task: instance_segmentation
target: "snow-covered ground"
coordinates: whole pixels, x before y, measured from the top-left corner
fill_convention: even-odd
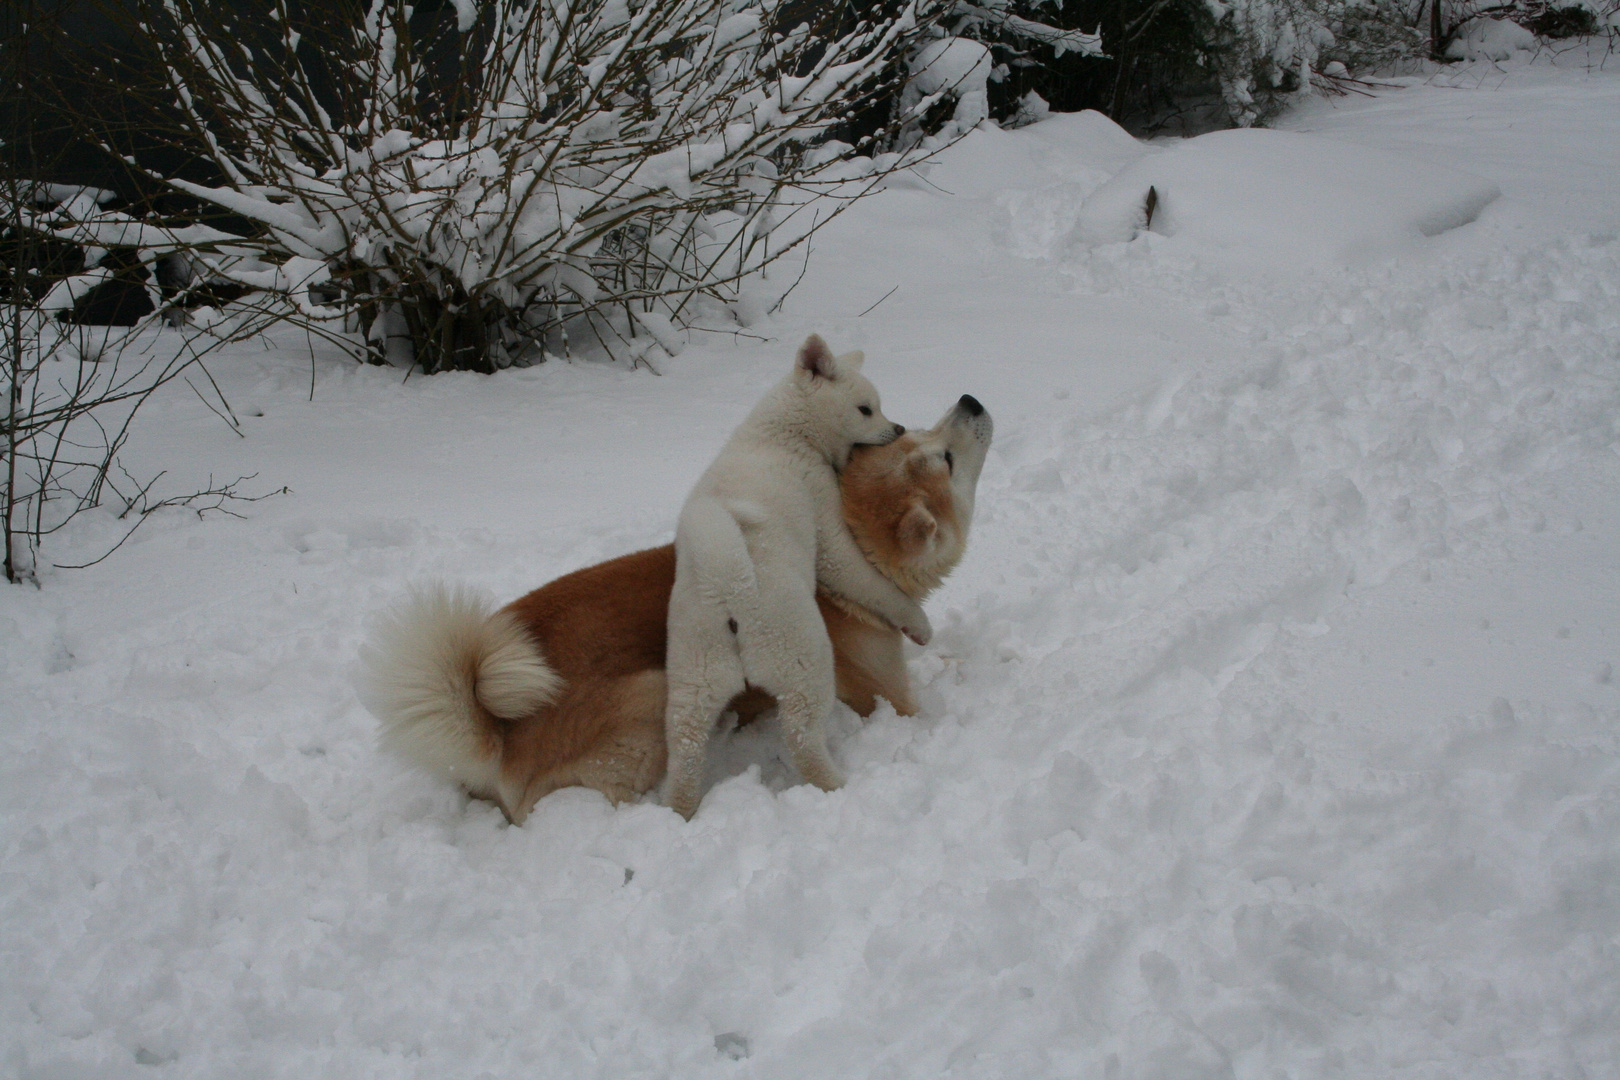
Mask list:
[[[591,363],[420,379],[318,356],[289,341],[214,364],[247,436],[232,435],[185,390],[156,404],[133,455],[185,484],[246,473],[295,494],[249,506],[246,519],[162,516],[105,563],[0,595],[0,1073],[29,1078],[590,1077],[1598,1078],[1620,1069],[1620,279],[1620,66],[1470,64],[1367,97],[1307,103],[1262,141],[1143,147],[1092,114],[971,135],[929,173],[866,202],[826,232],[783,313],[745,335],[701,335],[659,377]],[[653,802],[613,809],[595,792],[560,791],[522,827],[381,756],[349,680],[368,617],[426,575],[472,581],[505,599],[580,565],[668,538],[681,497],[727,432],[811,329],[866,352],[889,416],[928,424],[964,391],[980,397],[998,423],[968,558],[931,606],[938,637],[913,660],[925,714],[834,719],[849,786],[831,795],[791,784],[769,730],[734,734],[715,757],[716,784],[691,824]],[[1413,171],[1442,210],[1501,191],[1447,232],[1403,198],[1369,199],[1318,235],[1344,171],[1289,164],[1326,139],[1337,161]],[[1082,226],[1107,210],[1088,196],[1130,168],[1167,185],[1154,231],[1102,244]],[[96,553],[116,526],[85,520],[56,559]]]

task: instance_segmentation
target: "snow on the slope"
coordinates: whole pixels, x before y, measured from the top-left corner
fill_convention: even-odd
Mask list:
[[[1495,181],[1507,197],[1490,206],[1483,222],[1486,231],[1522,232],[1527,241],[1538,242],[1552,235],[1597,233],[1620,227],[1620,200],[1615,199],[1615,170],[1620,167],[1620,85],[1615,78],[1615,60],[1598,44],[1588,51],[1577,47],[1561,51],[1558,62],[1527,65],[1459,64],[1424,79],[1394,79],[1401,91],[1308,102],[1280,120],[1278,127],[1396,152],[1412,159],[1471,171]]]
[[[1294,112],[1283,126],[1479,175],[1502,189],[1474,223],[1404,245],[1392,258],[1271,268],[1233,261],[1194,232],[1088,245],[1074,230],[1086,198],[1142,152],[1100,117],[1061,115],[1017,132],[979,130],[930,171],[836,221],[764,341],[699,334],[659,378],[588,364],[421,380],[317,358],[287,342],[220,366],[246,440],[177,394],[154,411],[136,454],[188,478],[253,471],[296,494],[254,505],[246,520],[162,518],[101,566],[0,593],[1,1063],[18,1077],[1597,1077],[1620,1057],[1620,336],[1620,75],[1568,64],[1480,70]],[[925,715],[834,718],[849,786],[830,795],[793,785],[768,727],[724,740],[704,807],[690,824],[651,802],[615,809],[589,791],[549,796],[524,828],[380,757],[348,679],[367,616],[421,575],[454,575],[507,598],[574,566],[667,538],[681,496],[731,427],[811,329],[866,351],[888,415],[927,424],[964,391],[982,398],[998,422],[968,557],[931,606],[938,637],[913,663]],[[88,551],[114,528],[87,522],[72,542]]]
[[[1181,236],[1238,257],[1285,266],[1385,257],[1401,246],[1471,223],[1501,192],[1492,182],[1461,171],[1312,135],[1253,128],[1211,132],[1158,153],[1145,154],[1088,197],[1077,222],[1082,238],[1097,243],[1128,241],[1144,228],[1168,236]],[[1146,196],[1153,191],[1153,216],[1148,220]]]

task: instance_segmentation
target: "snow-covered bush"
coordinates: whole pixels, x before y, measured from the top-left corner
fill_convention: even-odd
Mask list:
[[[23,290],[39,312],[65,322],[98,325],[134,326],[160,310],[171,323],[192,318],[181,313],[215,297],[225,280],[209,273],[205,261],[234,268],[258,266],[253,245],[238,236],[192,222],[166,220],[155,215],[137,216],[116,207],[120,199],[114,191],[89,186],[19,180],[7,195],[8,225],[4,233],[8,263],[17,263]],[[232,312],[237,321],[258,325],[271,316],[251,303]],[[219,312],[199,317],[211,322],[222,318]]]
[[[953,35],[973,37],[990,44],[1003,64],[1026,62],[1032,51],[1041,47],[1049,48],[1053,58],[1062,58],[1066,53],[1078,56],[1103,56],[1100,34],[1047,21],[1064,9],[1063,0],[982,0],[978,3],[958,0],[951,10],[949,22]]]
[[[1560,39],[1598,34],[1601,28],[1620,28],[1620,5],[1611,0],[1606,3],[1593,2],[1588,6],[1579,3],[1567,4],[1531,0],[1520,5],[1522,14],[1519,21],[1536,35],[1550,39]]]
[[[273,267],[253,271],[210,260],[208,272],[285,296],[308,321],[342,317],[381,351],[388,340],[423,370],[492,369],[535,358],[579,329],[637,357],[655,342],[672,351],[701,298],[731,301],[737,282],[785,254],[811,227],[779,228],[833,177],[849,179],[841,162],[872,147],[824,142],[831,125],[892,88],[896,60],[933,16],[923,0],[836,29],[789,17],[808,6],[776,0],[458,0],[453,7],[420,12],[401,0],[371,0],[366,8],[340,3],[301,17],[286,0],[266,0],[268,11],[196,0],[163,0],[143,8],[141,34],[160,59],[185,137],[216,170],[212,181],[160,175],[170,187],[254,222]],[[819,207],[803,216],[824,224],[831,212]]]
[[[988,44],[995,60],[988,73],[989,113],[1005,123],[1028,123],[1050,106],[1065,110],[1096,108],[1120,121],[1145,126],[1205,95],[1220,95],[1227,121],[1239,126],[1254,125],[1279,107],[1289,94],[1305,89],[1339,91],[1348,75],[1419,53],[1427,40],[1416,27],[1427,0],[1004,0],[977,4],[960,0],[943,24],[952,34]]]
[[[902,109],[915,113],[916,105],[925,97],[940,97],[952,99],[955,105],[951,119],[940,130],[941,135],[970,130],[989,117],[987,82],[992,70],[990,49],[978,41],[962,37],[946,36],[924,43],[909,61],[910,78],[902,96]]]
[[[1277,111],[1287,94],[1314,89],[1334,89],[1343,75],[1419,54],[1426,40],[1415,24],[1415,13],[1389,0],[1205,0],[1215,21],[1208,61],[1216,76],[1229,117],[1236,126],[1251,126]]]
[[[993,106],[990,87],[1005,81],[1011,70],[1049,65],[1065,57],[1102,57],[1102,41],[1098,32],[1057,25],[1050,21],[1063,10],[1062,0],[954,0],[933,39],[922,45],[909,60],[913,78],[903,99],[908,102],[942,91],[956,104],[948,125],[962,131],[991,116],[1011,126],[1020,126],[1044,115],[1048,105],[1034,90],[1009,98],[1004,93]]]
[[[1612,39],[1620,27],[1620,0],[1577,0],[1571,4],[1553,0],[1510,0],[1506,3],[1494,3],[1489,0],[1431,0],[1430,14],[1436,59],[1505,61],[1516,53],[1534,52],[1539,46],[1539,39],[1559,39],[1607,33]]]

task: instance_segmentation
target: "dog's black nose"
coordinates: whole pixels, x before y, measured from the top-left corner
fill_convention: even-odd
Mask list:
[[[972,416],[976,417],[983,414],[985,410],[981,403],[975,398],[970,395],[964,394],[960,399],[958,405],[964,410]]]
[[[905,434],[906,430],[904,426],[899,424],[895,424],[895,439]]]

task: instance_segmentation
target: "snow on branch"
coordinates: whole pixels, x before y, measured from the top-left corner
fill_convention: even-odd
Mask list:
[[[1010,37],[1053,47],[1056,57],[1062,57],[1066,52],[1082,56],[1105,57],[1100,33],[1066,30],[1027,18],[1008,10],[1005,3],[981,5],[958,3],[955,10],[956,14],[969,16],[988,29],[1000,31]]]

